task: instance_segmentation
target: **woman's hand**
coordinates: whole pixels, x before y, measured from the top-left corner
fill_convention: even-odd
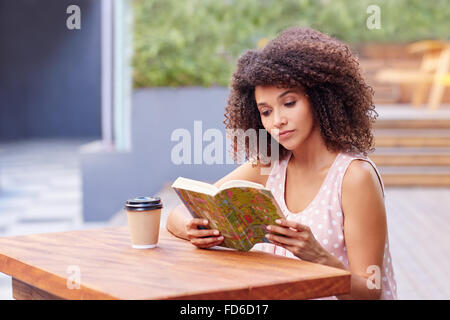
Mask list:
[[[308,226],[300,224],[300,223],[283,219],[279,219],[275,221],[280,225],[278,226],[274,225],[270,225],[266,228],[271,232],[267,234],[266,237],[271,243],[282,247],[290,251],[297,257],[303,260],[323,264],[327,261],[329,254],[319,243],[315,238]]]
[[[187,222],[186,226],[186,230],[187,238],[192,244],[199,248],[209,248],[221,244],[225,238],[222,236],[220,236],[220,232],[218,230],[208,229],[198,229],[199,226],[207,226],[209,222],[206,220],[197,218],[193,218]]]

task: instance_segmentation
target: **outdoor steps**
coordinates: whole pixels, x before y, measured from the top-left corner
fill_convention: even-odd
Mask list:
[[[444,167],[435,167],[429,166],[425,167],[421,166],[413,166],[409,167],[399,166],[382,166],[384,167],[379,167],[385,186],[420,186],[422,187],[427,186],[431,187],[442,186],[450,186],[450,166]]]
[[[401,148],[395,147],[378,147],[374,153],[369,156],[377,165],[382,166],[450,166],[450,148],[448,147],[439,148],[427,147],[405,147]]]
[[[447,114],[443,115],[436,114],[432,116],[420,116],[415,118],[410,115],[406,117],[382,117],[377,120],[374,127],[375,152],[368,155],[375,163],[381,172],[385,186],[450,186],[450,119]],[[412,109],[401,112],[424,112]]]
[[[402,129],[376,129],[374,132],[376,147],[450,147],[450,129]]]
[[[375,129],[435,129],[450,129],[450,118],[432,118],[428,119],[424,118],[422,119],[381,119],[375,122]]]

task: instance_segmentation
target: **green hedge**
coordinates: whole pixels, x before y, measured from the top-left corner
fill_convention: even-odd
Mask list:
[[[448,38],[450,27],[450,8],[448,0],[299,0],[133,0],[134,22],[134,53],[133,62],[135,87],[177,86],[203,86],[220,85],[227,86],[237,58],[245,49],[257,47],[258,41],[262,38],[273,38],[283,29],[291,25],[308,26],[329,34],[348,43],[385,42],[408,42],[422,39],[437,38]],[[381,29],[368,30],[366,21],[370,14],[365,11],[370,4],[379,5],[381,14]]]

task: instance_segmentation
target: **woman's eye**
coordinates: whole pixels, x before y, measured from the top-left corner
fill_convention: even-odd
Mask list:
[[[263,116],[268,116],[270,112],[271,111],[265,111],[261,113]]]
[[[285,106],[292,106],[297,102],[295,101],[291,101],[293,102],[289,102],[285,103]]]

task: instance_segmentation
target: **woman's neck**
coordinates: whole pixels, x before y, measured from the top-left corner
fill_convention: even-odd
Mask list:
[[[292,155],[290,160],[291,164],[295,170],[304,171],[319,171],[329,167],[332,164],[338,153],[339,152],[328,150],[322,137],[320,131],[321,130],[317,127],[306,140],[303,144],[292,150]]]

